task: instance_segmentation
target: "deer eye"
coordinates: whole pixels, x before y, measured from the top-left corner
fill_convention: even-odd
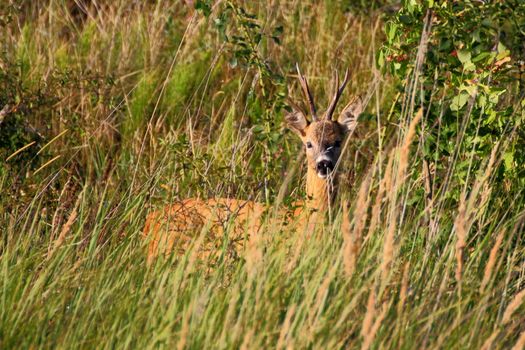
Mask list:
[[[311,147],[312,149],[312,143],[310,142],[306,142],[306,147],[310,149]]]

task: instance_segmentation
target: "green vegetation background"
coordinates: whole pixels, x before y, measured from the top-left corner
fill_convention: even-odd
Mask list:
[[[521,1],[283,1],[87,1],[45,0],[33,2],[10,0],[0,4],[0,348],[365,348],[524,348],[525,336],[524,158],[525,3]],[[282,125],[288,99],[302,101],[294,69],[297,61],[310,82],[319,107],[328,105],[334,69],[350,68],[351,80],[341,104],[360,94],[370,100],[344,155],[340,196],[328,221],[314,233],[292,232],[285,224],[268,226],[262,240],[244,257],[231,258],[228,239],[218,243],[218,259],[197,261],[194,252],[159,260],[153,268],[145,265],[146,242],[140,234],[148,210],[188,197],[236,197],[285,206],[302,197],[305,168],[300,142]]]

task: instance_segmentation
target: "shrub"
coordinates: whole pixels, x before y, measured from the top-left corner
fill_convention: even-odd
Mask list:
[[[504,148],[504,161],[497,172],[500,182],[512,183],[522,188],[525,178],[525,149],[517,146],[525,141],[522,128],[523,116],[523,82],[522,78],[525,31],[525,4],[521,1],[457,1],[436,2],[429,0],[419,2],[405,1],[399,13],[387,23],[385,29],[387,40],[378,58],[379,65],[388,70],[398,79],[399,89],[408,92],[408,99],[403,101],[402,108],[406,110],[420,105],[426,107],[426,120],[422,130],[425,134],[423,149],[424,157],[435,170],[434,179],[444,185],[446,175],[451,166],[455,167],[454,175],[460,184],[465,184],[469,178],[480,166],[500,140],[506,140],[499,146]],[[405,77],[418,77],[416,86],[406,86]],[[457,188],[449,193],[456,199],[461,189]],[[417,58],[418,52],[423,54],[419,63]]]

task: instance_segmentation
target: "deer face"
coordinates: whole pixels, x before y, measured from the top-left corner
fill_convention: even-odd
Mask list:
[[[305,130],[305,136],[301,138],[306,149],[306,153],[309,167],[316,170],[318,176],[325,179],[333,170],[339,158],[341,151],[341,146],[344,139],[344,130],[337,122],[327,121],[312,122]]]
[[[330,106],[322,119],[317,118],[314,102],[305,79],[298,70],[300,81],[309,104],[312,121],[309,121],[306,116],[300,109],[293,105],[293,110],[284,117],[290,129],[296,133],[301,139],[305,147],[309,168],[317,173],[320,178],[326,178],[333,170],[339,159],[341,152],[341,148],[346,135],[353,130],[357,124],[357,118],[364,108],[360,98],[347,105],[343,110],[338,120],[332,120],[332,116],[339,98],[345,86],[348,79],[348,71],[342,85],[337,90]],[[336,74],[336,88],[338,84],[338,79]]]

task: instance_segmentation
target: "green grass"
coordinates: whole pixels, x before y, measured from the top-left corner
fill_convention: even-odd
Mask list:
[[[469,160],[458,147],[455,154],[437,154],[435,159],[446,159],[447,169],[433,168],[432,194],[425,190],[428,179],[422,159],[425,118],[408,130],[419,108],[407,102],[418,87],[396,95],[396,81],[375,69],[375,55],[382,42],[383,8],[367,14],[357,2],[347,13],[342,3],[306,1],[235,2],[256,16],[265,34],[281,24],[284,30],[279,43],[264,38],[256,52],[284,82],[272,77],[259,81],[260,68],[241,59],[233,65],[234,49],[217,31],[215,19],[222,7],[215,6],[209,19],[178,1],[163,1],[143,6],[120,0],[88,9],[87,17],[73,10],[75,2],[52,0],[6,8],[12,19],[2,30],[5,50],[0,57],[0,104],[16,105],[13,134],[0,142],[0,349],[38,348],[402,348],[510,348],[525,338],[524,289],[523,191],[499,180],[498,173],[508,140],[502,137],[490,160],[460,183],[453,157]],[[141,234],[147,211],[184,198],[223,196],[255,199],[272,205],[281,194],[285,203],[303,198],[304,164],[297,138],[284,128],[279,93],[301,100],[293,68],[299,61],[321,107],[329,103],[332,68],[351,67],[352,78],[341,105],[353,95],[370,93],[372,98],[344,157],[341,192],[330,219],[311,233],[294,232],[285,225],[268,224],[258,242],[241,258],[232,258],[224,247],[210,260],[196,258],[195,249],[146,265],[146,242]],[[34,138],[35,145],[6,162],[7,157]],[[349,202],[349,213],[343,213],[342,202]],[[55,160],[35,174],[36,170],[58,155]],[[66,129],[65,135],[42,147]],[[457,202],[452,193],[464,193]]]

